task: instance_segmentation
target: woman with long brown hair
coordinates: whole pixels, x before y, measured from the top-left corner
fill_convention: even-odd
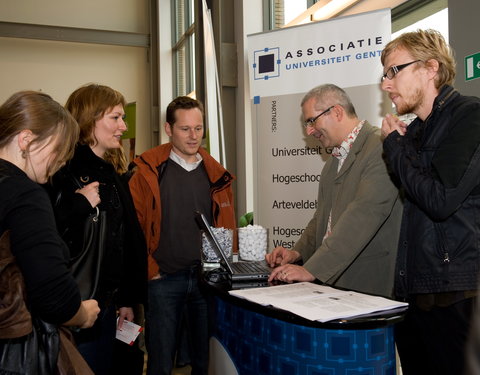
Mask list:
[[[137,220],[130,194],[126,182],[120,175],[126,171],[126,161],[122,151],[121,136],[126,130],[124,107],[126,103],[122,94],[109,87],[96,84],[89,84],[74,91],[67,100],[66,107],[77,121],[80,127],[80,137],[72,160],[53,177],[54,196],[62,198],[56,203],[57,224],[61,233],[65,233],[65,238],[73,256],[79,253],[83,246],[84,224],[87,217],[98,209],[105,214],[107,228],[105,232],[104,253],[101,263],[99,284],[95,296],[102,310],[94,327],[77,333],[75,337],[79,350],[97,375],[111,373],[116,328],[122,326],[124,320],[132,321],[134,317],[133,306],[143,303],[146,289],[146,279],[145,242]]]

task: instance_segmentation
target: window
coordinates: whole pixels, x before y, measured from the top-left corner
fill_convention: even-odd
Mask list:
[[[405,32],[414,31],[418,29],[429,29],[427,28],[435,29],[440,32],[448,43],[449,39],[448,26],[448,8],[445,8],[435,13],[425,17],[416,22],[404,27],[397,31],[392,34],[392,39],[393,39]]]
[[[316,2],[316,0],[265,0],[268,16],[268,20],[265,20],[269,30],[280,28],[287,24],[301,14]]]
[[[173,42],[173,64],[174,72],[173,76],[175,81],[173,86],[174,88],[174,97],[181,95],[188,95],[195,91],[195,66],[194,62],[195,52],[195,33],[194,0],[172,0],[173,18],[172,22],[173,28]]]

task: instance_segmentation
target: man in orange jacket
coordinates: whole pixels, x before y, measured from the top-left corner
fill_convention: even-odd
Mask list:
[[[147,375],[170,375],[172,370],[178,333],[182,314],[186,316],[187,328],[192,346],[191,357],[192,373],[208,374],[208,323],[206,299],[198,285],[198,274],[200,270],[201,235],[194,217],[194,210],[202,211],[213,226],[235,228],[232,183],[234,177],[200,146],[204,132],[202,103],[183,95],[172,101],[167,108],[165,130],[170,139],[170,143],[158,146],[145,152],[134,160],[135,171],[129,182],[138,217],[147,241],[149,282],[148,289],[148,308],[146,314],[146,330],[148,357]]]

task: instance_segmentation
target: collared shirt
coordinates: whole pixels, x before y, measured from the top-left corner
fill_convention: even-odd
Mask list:
[[[339,161],[337,169],[337,173],[341,168],[348,155],[349,152],[359,133],[365,122],[363,119],[348,135],[345,139],[341,144],[341,145],[332,149],[332,156],[336,157]],[[330,210],[327,226],[327,230],[323,238],[324,241],[331,233],[331,221],[332,215]]]
[[[348,135],[339,146],[332,149],[332,156],[336,157],[339,161],[337,171],[339,171],[344,162],[347,157],[349,152],[359,133],[365,122],[363,119]]]
[[[169,157],[169,158],[175,162],[183,168],[188,171],[191,171],[197,168],[203,159],[199,153],[196,154],[196,157],[197,161],[192,163],[188,163],[182,158],[172,150],[171,151]]]

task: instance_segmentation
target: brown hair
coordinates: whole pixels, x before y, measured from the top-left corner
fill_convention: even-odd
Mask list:
[[[167,107],[166,114],[166,120],[170,125],[172,127],[176,121],[175,112],[179,109],[191,109],[198,108],[201,112],[203,117],[204,113],[204,108],[202,104],[199,100],[194,99],[187,96],[179,96],[172,101]]]
[[[453,51],[442,36],[440,32],[431,29],[423,30],[419,30],[402,34],[398,37],[387,44],[382,52],[381,61],[383,66],[388,55],[398,48],[407,50],[414,60],[421,60],[424,64],[428,64],[428,61],[432,59],[438,61],[439,65],[438,73],[435,79],[435,85],[437,90],[446,84],[452,85],[456,74],[456,65]]]
[[[20,91],[9,98],[0,108],[0,148],[5,147],[19,133],[24,130],[29,130],[33,133],[35,137],[28,145],[27,151],[35,144],[41,144],[50,137],[56,142],[55,147],[53,151],[56,155],[47,167],[47,177],[50,177],[61,168],[63,164],[73,156],[75,145],[77,143],[79,135],[79,128],[74,118],[57,102],[45,93],[33,91]]]
[[[79,143],[91,146],[98,142],[94,135],[94,129],[96,121],[102,118],[107,111],[118,105],[126,106],[126,101],[123,95],[119,92],[107,86],[96,84],[88,84],[77,89],[70,95],[65,106],[77,121],[80,127],[80,134]],[[118,173],[124,173],[127,169],[127,161],[124,153],[123,148],[107,150],[103,158],[112,164]]]

